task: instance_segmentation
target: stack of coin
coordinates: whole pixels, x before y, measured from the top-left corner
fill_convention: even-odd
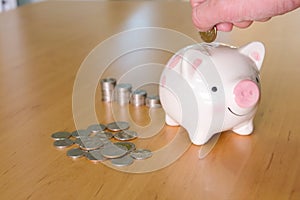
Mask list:
[[[123,105],[128,104],[130,100],[131,93],[132,87],[132,85],[127,83],[119,83],[121,84],[117,84],[115,88],[115,100],[119,103],[117,104]]]
[[[105,78],[101,80],[101,85],[102,97],[102,101],[109,102],[113,101],[113,93],[116,83],[116,79],[112,78]]]
[[[150,108],[160,108],[161,106],[161,105],[160,101],[159,96],[148,96],[146,99],[146,106]]]
[[[145,101],[147,94],[148,93],[144,90],[136,90],[132,93],[131,97],[131,101],[130,101],[132,105],[137,106],[141,106],[145,105]]]

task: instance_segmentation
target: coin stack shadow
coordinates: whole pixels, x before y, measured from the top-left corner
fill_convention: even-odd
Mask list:
[[[130,101],[131,92],[132,88],[132,85],[128,83],[119,83],[121,84],[117,84],[115,88],[114,94],[115,100],[116,100],[118,104],[123,105],[128,104]]]
[[[116,79],[112,78],[105,78],[101,80],[101,85],[102,97],[102,101],[109,102],[110,102],[114,100],[113,97],[113,92],[116,85]]]

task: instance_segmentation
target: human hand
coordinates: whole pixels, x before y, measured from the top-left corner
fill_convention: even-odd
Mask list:
[[[277,15],[281,15],[288,12],[300,7],[300,0],[190,0],[191,4],[193,8],[192,14],[192,18],[195,26],[201,31],[207,31],[216,26],[218,31],[231,31],[234,26],[241,28],[246,28],[250,26],[254,21],[267,21],[272,17]]]

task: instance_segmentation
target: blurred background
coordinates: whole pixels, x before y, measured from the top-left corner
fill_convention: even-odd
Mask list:
[[[15,9],[16,7],[24,5],[29,3],[33,3],[41,1],[45,1],[43,0],[0,0],[1,3],[0,8],[0,12],[9,11],[7,10]],[[179,1],[189,1],[187,0],[176,0]],[[168,1],[173,1],[171,0],[165,0]]]
[[[16,7],[24,5],[28,3],[32,3],[40,1],[43,1],[41,0],[0,0],[1,3],[0,8],[0,12],[2,12],[10,10],[16,8]]]

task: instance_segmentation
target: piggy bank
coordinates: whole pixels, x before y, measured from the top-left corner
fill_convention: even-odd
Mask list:
[[[197,145],[205,144],[214,134],[224,131],[229,130],[241,135],[247,135],[253,133],[253,121],[261,95],[259,71],[262,65],[265,53],[265,49],[263,44],[259,42],[253,42],[239,48],[219,43],[201,43],[186,47],[177,52],[169,61],[163,71],[160,79],[159,90],[160,98],[162,106],[166,114],[165,119],[167,125],[176,126],[180,125],[186,129],[192,142]]]

